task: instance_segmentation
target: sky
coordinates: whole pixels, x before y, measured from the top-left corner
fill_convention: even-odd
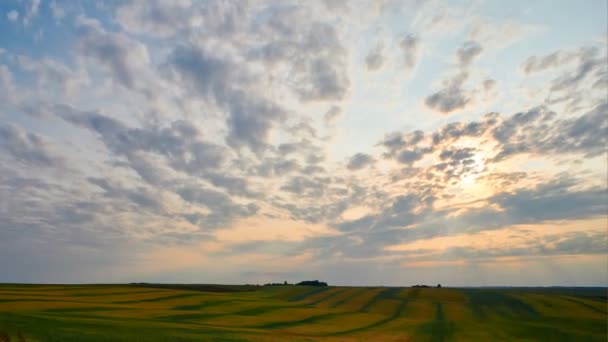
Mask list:
[[[85,283],[147,282],[240,283],[295,282],[315,278],[336,285],[385,285],[442,284],[446,286],[485,286],[608,285],[608,219],[607,164],[608,114],[607,1],[428,1],[418,0],[232,1],[156,0],[152,1],[2,0],[0,4],[0,282]]]

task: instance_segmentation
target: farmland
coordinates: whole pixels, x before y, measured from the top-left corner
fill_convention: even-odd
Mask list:
[[[502,288],[491,289],[365,287],[249,286],[174,286],[158,287],[127,285],[15,285],[0,285],[0,330],[13,341],[315,341],[491,341],[499,340],[544,341],[606,341],[606,288]]]

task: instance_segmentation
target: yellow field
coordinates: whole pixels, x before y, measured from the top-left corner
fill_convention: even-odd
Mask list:
[[[241,288],[200,288],[196,290],[142,287],[129,285],[0,285],[0,329],[15,338],[20,333],[28,341],[303,341],[424,341],[519,340],[523,341],[546,340],[573,340],[606,341],[606,289],[515,289],[379,288],[280,286]]]

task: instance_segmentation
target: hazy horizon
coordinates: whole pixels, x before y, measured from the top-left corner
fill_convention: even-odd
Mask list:
[[[423,1],[419,0],[217,1],[15,1],[0,1],[0,283],[123,283],[136,282],[250,284],[317,279],[333,285],[406,286],[418,284],[456,286],[608,286],[608,108],[607,1]]]

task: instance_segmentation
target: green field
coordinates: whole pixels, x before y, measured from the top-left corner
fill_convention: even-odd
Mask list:
[[[0,285],[0,341],[177,341],[478,341],[607,341],[607,323],[606,289],[563,288],[485,289],[363,287],[247,286],[208,286],[173,288],[161,288],[126,285],[12,285]]]

